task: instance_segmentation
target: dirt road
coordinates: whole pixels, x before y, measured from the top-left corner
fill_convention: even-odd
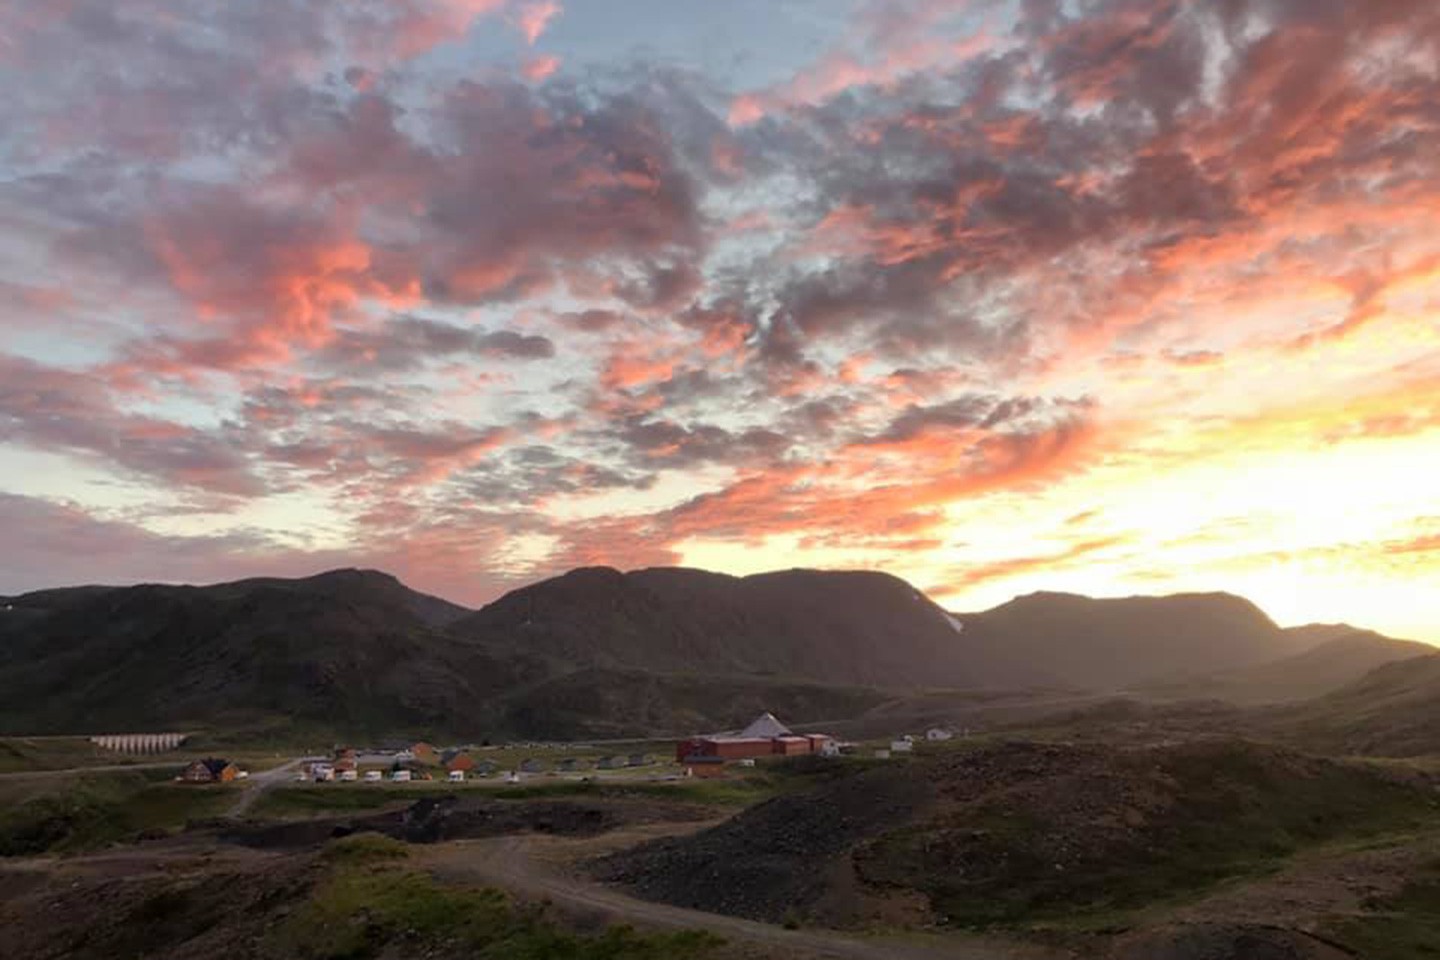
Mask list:
[[[988,940],[932,937],[924,941],[853,937],[827,931],[789,930],[763,923],[635,899],[619,891],[567,875],[535,855],[535,846],[554,839],[531,836],[513,836],[493,839],[448,843],[418,853],[417,859],[441,876],[497,886],[524,896],[548,900],[560,907],[650,928],[706,930],[732,941],[759,944],[790,956],[860,960],[1059,960],[1073,955],[1021,944]]]
[[[244,816],[267,790],[294,779],[294,774],[309,758],[297,758],[281,765],[249,776],[245,783],[245,787],[234,803],[226,812],[226,816],[233,819]]]

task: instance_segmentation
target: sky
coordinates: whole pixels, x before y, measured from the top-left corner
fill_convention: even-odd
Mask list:
[[[1440,643],[1440,7],[1431,0],[532,0],[0,0],[0,593],[82,582],[207,581],[363,565],[472,606],[573,566],[692,565],[740,574],[795,566],[886,569],[955,610],[980,609],[1038,589],[1111,596],[1221,590],[1247,595],[1283,624],[1344,621]]]

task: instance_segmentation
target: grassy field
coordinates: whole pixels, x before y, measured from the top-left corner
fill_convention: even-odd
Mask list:
[[[119,765],[142,763],[151,758],[127,757],[100,749],[82,737],[46,737],[42,738],[0,738],[0,773],[40,772],[91,766]]]
[[[172,765],[178,768],[192,760],[212,756],[222,756],[253,772],[258,772],[286,762],[296,754],[252,747],[226,749],[223,745],[197,738],[188,741],[177,750],[159,754],[137,755],[123,754],[102,749],[92,744],[85,737],[59,737],[15,738],[0,738],[0,774],[46,773],[56,771],[97,767],[153,766],[157,764]]]
[[[619,778],[600,781],[539,779],[520,785],[462,786],[439,782],[366,784],[362,783],[284,786],[268,790],[249,813],[262,819],[292,819],[375,810],[412,803],[423,798],[436,798],[473,792],[491,799],[514,801],[538,799],[655,797],[722,807],[743,806],[763,800],[785,788],[785,779],[763,774],[728,780],[627,781]]]
[[[1356,956],[1389,960],[1431,960],[1440,956],[1440,862],[1435,862],[1393,899],[1366,903],[1369,912],[1361,917],[1332,922],[1324,929],[1328,937],[1348,947]]]
[[[556,957],[571,960],[662,960],[673,957],[704,958],[723,943],[711,934],[696,932],[641,934],[627,927],[613,927],[596,936],[576,935],[553,924],[541,908],[517,906],[498,890],[445,887],[427,874],[405,868],[406,845],[382,837],[363,834],[332,842],[325,855],[330,872],[305,903],[271,932],[272,946],[287,956],[310,958],[360,958],[385,955],[392,944],[421,945],[454,954],[518,958]]]
[[[140,836],[181,829],[188,821],[220,815],[234,800],[239,786],[178,784],[170,781],[168,771],[145,770],[78,774],[72,777],[8,783],[0,794],[0,857],[83,851],[132,840]]]

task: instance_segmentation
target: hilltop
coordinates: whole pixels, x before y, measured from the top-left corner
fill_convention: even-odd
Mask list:
[[[919,756],[907,762],[825,769],[811,788],[766,801],[713,828],[683,838],[655,840],[595,862],[596,874],[648,899],[773,922],[788,920],[837,927],[864,927],[875,923],[982,928],[1050,922],[1081,923],[1199,893],[1224,881],[1264,875],[1291,856],[1317,844],[1404,831],[1434,818],[1433,786],[1393,778],[1366,766],[1340,763],[1246,742],[1223,740],[1136,749],[1018,742]]]
[[[1302,652],[1252,666],[1220,671],[1204,677],[1191,677],[1146,685],[1139,691],[1158,698],[1219,699],[1238,704],[1260,704],[1303,700],[1332,693],[1384,664],[1435,653],[1435,647],[1420,642],[1396,639],[1345,625],[1314,625],[1287,629],[1285,634],[1308,646]]]
[[[445,601],[412,591],[391,576],[373,571],[341,570],[297,580],[255,579],[204,587],[158,585],[42,591],[13,599],[0,629],[0,726],[23,732],[126,730],[260,722],[273,715],[292,722],[363,731],[473,720],[485,694],[529,677],[534,667],[520,654],[495,659],[445,633],[442,627],[465,611]]]
[[[0,732],[28,733],[284,726],[298,732],[571,738],[663,735],[736,726],[761,709],[780,710],[794,723],[931,713],[941,722],[949,690],[1051,698],[1132,689],[1157,697],[1211,691],[1217,696],[1286,692],[1293,696],[1327,692],[1419,646],[1335,627],[1281,630],[1252,603],[1224,593],[1098,600],[1066,594],[1036,593],[979,613],[947,613],[904,580],[878,572],[791,570],[741,577],[681,568],[584,568],[516,590],[475,611],[414,590],[382,571],[339,570],[299,579],[258,578],[208,586],[92,586],[40,591],[9,599],[0,615]]]
[[[1356,681],[1321,697],[1273,712],[1271,723],[1280,734],[1318,749],[1351,754],[1376,754],[1400,757],[1440,754],[1440,654],[1431,653],[1381,665]]]

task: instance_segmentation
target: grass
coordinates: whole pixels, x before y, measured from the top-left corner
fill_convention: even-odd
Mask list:
[[[1355,955],[1376,960],[1432,960],[1440,957],[1440,862],[1436,862],[1403,889],[1396,898],[1367,903],[1368,912],[1360,917],[1334,921],[1324,930],[1327,937],[1349,948]]]
[[[863,850],[862,872],[870,881],[920,890],[956,925],[968,927],[1041,925],[1088,929],[1158,904],[1180,901],[1230,879],[1258,876],[1276,870],[1301,850],[1336,844],[1376,843],[1428,827],[1436,816],[1436,802],[1426,793],[1341,764],[1304,775],[1268,765],[1266,758],[1242,747],[1184,754],[1149,776],[1150,789],[1171,792],[1166,806],[1129,826],[1106,822],[1103,792],[1097,814],[1067,813],[1070,797],[1038,798],[1019,805],[1009,798],[991,799],[882,836]]]
[[[406,784],[336,784],[313,786],[278,787],[267,791],[251,810],[251,815],[263,819],[296,819],[336,813],[377,810],[425,799],[470,794],[505,801],[575,798],[651,798],[675,800],[720,807],[744,806],[768,798],[788,786],[786,778],[763,773],[736,780],[682,780],[661,782],[610,780],[557,780],[512,786],[475,788],[438,783]]]
[[[0,773],[16,773],[39,772],[93,766],[121,765],[151,761],[157,758],[130,757],[102,750],[82,737],[43,737],[39,738],[0,738]]]
[[[128,771],[79,775],[46,785],[44,790],[33,791],[0,811],[0,857],[83,851],[135,839],[142,835],[174,831],[191,820],[217,816],[233,801],[236,787],[208,786],[160,782],[157,775],[166,771]]]
[[[250,815],[262,819],[294,819],[339,812],[378,810],[394,805],[412,803],[423,798],[437,798],[454,795],[456,787],[438,785],[338,784],[280,787],[268,790],[251,809]]]
[[[703,958],[723,942],[711,934],[696,932],[644,935],[626,927],[614,927],[598,936],[580,936],[558,928],[541,909],[517,907],[502,892],[443,886],[427,874],[406,869],[404,844],[361,834],[332,843],[323,856],[330,866],[329,873],[304,905],[270,934],[271,947],[281,954],[311,960],[359,960],[393,953],[392,946],[403,943],[405,952],[468,953],[493,960],[667,960],[672,957]]]

